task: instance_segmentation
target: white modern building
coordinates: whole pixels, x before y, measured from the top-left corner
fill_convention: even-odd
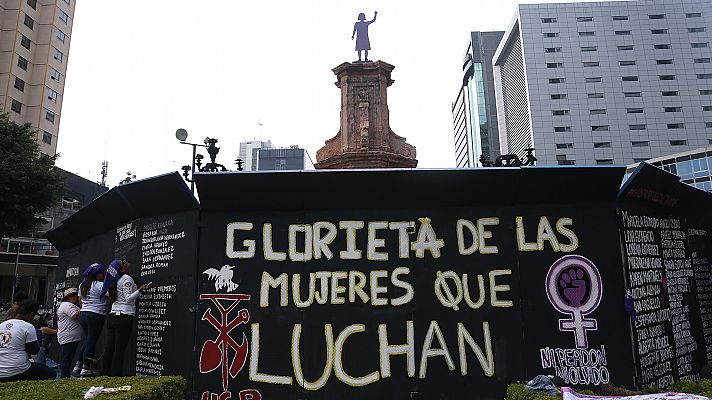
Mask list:
[[[275,147],[270,141],[253,140],[239,143],[239,158],[244,161],[243,168],[244,171],[256,171],[258,163],[258,153],[260,149],[274,149]]]
[[[628,164],[712,145],[712,0],[639,0],[630,1],[520,5],[493,58],[501,152],[524,155],[526,148],[535,147],[539,165],[606,164]]]

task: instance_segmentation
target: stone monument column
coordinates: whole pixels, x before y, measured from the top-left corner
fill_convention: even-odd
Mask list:
[[[413,168],[417,166],[416,151],[415,147],[407,143],[405,138],[398,136],[390,129],[387,99],[387,88],[394,83],[390,76],[394,66],[382,61],[368,62],[343,63],[332,70],[337,77],[336,86],[341,89],[341,116],[340,129],[336,136],[326,141],[324,146],[317,151],[315,168],[320,169],[377,168]]]

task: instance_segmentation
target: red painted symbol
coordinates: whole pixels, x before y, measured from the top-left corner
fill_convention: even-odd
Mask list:
[[[219,332],[215,340],[207,340],[203,345],[200,357],[200,373],[207,373],[221,367],[223,391],[227,391],[230,377],[235,378],[244,366],[248,353],[248,339],[243,331],[242,336],[242,341],[239,345],[229,334],[239,325],[248,323],[250,318],[248,309],[239,309],[237,317],[228,322],[229,313],[233,311],[242,300],[248,301],[251,296],[244,294],[201,294],[198,299],[203,300],[209,299],[214,303],[221,315],[221,320],[216,319],[211,312],[211,308],[207,309],[201,319],[206,320]],[[234,350],[234,356],[228,366],[228,349]],[[225,301],[229,305],[225,307],[221,301]]]
[[[232,399],[232,394],[230,391],[226,391],[220,394],[212,393],[206,391],[202,395],[201,400],[228,400]],[[238,392],[239,400],[261,400],[262,396],[260,392],[254,389],[248,389]]]
[[[212,393],[205,391],[202,395],[201,400],[228,400],[232,399],[232,394],[230,391],[226,391],[220,394]]]
[[[239,399],[242,400],[261,400],[262,398],[261,393],[258,391],[254,389],[246,389],[239,392]]]

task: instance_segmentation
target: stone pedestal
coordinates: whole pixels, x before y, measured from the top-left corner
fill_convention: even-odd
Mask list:
[[[390,129],[387,99],[387,88],[395,82],[391,79],[391,72],[395,67],[382,61],[358,63],[343,63],[332,70],[338,79],[335,85],[341,89],[341,118],[340,129],[336,136],[326,141],[324,146],[317,151],[315,168],[322,169],[377,168],[413,168],[417,166],[416,151],[415,147],[407,143],[405,138],[398,136]]]

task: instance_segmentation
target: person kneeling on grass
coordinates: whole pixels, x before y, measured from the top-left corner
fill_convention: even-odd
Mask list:
[[[31,323],[40,305],[34,300],[28,299],[19,304],[14,318],[0,323],[0,382],[5,382],[25,380],[47,380],[56,378],[56,372],[49,367],[36,363],[30,363],[29,356],[39,353],[40,347],[35,327]]]

